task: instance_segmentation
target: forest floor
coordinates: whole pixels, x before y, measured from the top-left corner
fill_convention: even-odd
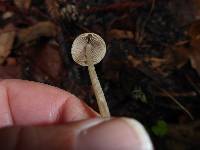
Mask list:
[[[169,150],[197,150],[200,146],[200,37],[200,0],[108,0],[39,0],[35,1],[27,0],[0,0],[0,78],[5,79],[14,78],[30,80],[49,84],[69,91],[83,100],[94,109],[98,111],[97,105],[86,68],[78,65],[71,59],[71,45],[76,36],[85,32],[93,32],[99,34],[106,41],[107,51],[105,58],[96,67],[112,116],[125,116],[137,119],[142,122],[150,134],[156,149]]]

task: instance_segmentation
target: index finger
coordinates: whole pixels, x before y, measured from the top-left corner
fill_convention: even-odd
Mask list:
[[[33,82],[29,81],[15,80],[2,80],[0,83],[0,127],[12,125],[36,125],[51,124],[60,123],[78,120],[85,119],[97,116],[97,113],[92,110],[76,97],[69,93],[63,90],[47,85]]]

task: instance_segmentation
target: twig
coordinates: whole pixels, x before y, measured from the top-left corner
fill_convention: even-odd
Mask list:
[[[179,102],[176,98],[171,95],[170,94],[168,91],[159,87],[158,88],[164,93],[172,100],[185,112],[186,112],[191,119],[194,120],[194,118],[192,114]]]
[[[142,36],[144,33],[144,29],[153,12],[154,8],[155,8],[156,0],[152,0],[152,5],[149,13],[147,17],[141,26],[140,25],[136,26],[141,29],[138,29],[138,33],[137,30],[136,28],[136,38],[135,38],[138,44],[142,43],[143,39],[143,36]]]
[[[127,11],[127,9],[131,9],[135,8],[142,7],[147,3],[144,2],[120,2],[121,3],[116,3],[108,5],[102,5],[95,7],[93,7],[89,9],[80,10],[81,13],[89,14],[92,13],[104,12],[113,11]]]
[[[193,96],[191,97],[197,96],[196,92],[192,91],[190,92],[170,92],[168,93],[174,97],[188,97]],[[156,96],[164,97],[168,97],[169,96],[162,92],[158,92],[157,91]]]
[[[200,88],[194,83],[190,77],[191,76],[186,75],[185,74],[186,78],[190,84],[195,90],[200,96]]]
[[[161,85],[162,81],[162,78],[158,77],[157,76],[156,78],[154,73],[151,73],[153,72],[148,70],[150,69],[143,67],[145,68],[139,68],[138,70],[145,74],[146,76],[151,78],[154,82],[154,83],[153,85],[157,88],[159,89],[165,94],[179,106],[183,111],[187,113],[189,117],[193,120],[194,118],[190,112],[175,98],[171,95],[169,93],[167,90],[161,88],[159,85]],[[149,71],[150,73],[152,75],[149,75]]]

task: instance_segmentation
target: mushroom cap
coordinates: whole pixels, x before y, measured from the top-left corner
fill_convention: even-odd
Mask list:
[[[102,60],[105,55],[106,51],[106,45],[103,39],[98,35],[94,33],[85,33],[80,35],[74,40],[74,41],[72,45],[71,52],[73,60],[77,63],[82,66],[88,66],[87,62],[87,58],[90,58],[94,65],[95,64],[99,63]],[[86,55],[86,46],[87,48],[87,54],[89,55]]]

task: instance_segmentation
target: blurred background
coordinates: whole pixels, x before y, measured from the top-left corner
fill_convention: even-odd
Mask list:
[[[71,45],[76,36],[85,32],[93,32],[99,34],[106,41],[107,51],[105,58],[96,66],[97,72],[111,112],[112,116],[125,116],[137,119],[144,124],[152,139],[156,149],[169,150],[198,150],[200,146],[200,32],[200,0],[45,0],[0,0],[0,79],[24,79],[48,84],[69,91],[84,101],[95,110],[98,111],[94,94],[92,90],[91,85],[86,67],[82,67],[73,62],[71,55]]]

